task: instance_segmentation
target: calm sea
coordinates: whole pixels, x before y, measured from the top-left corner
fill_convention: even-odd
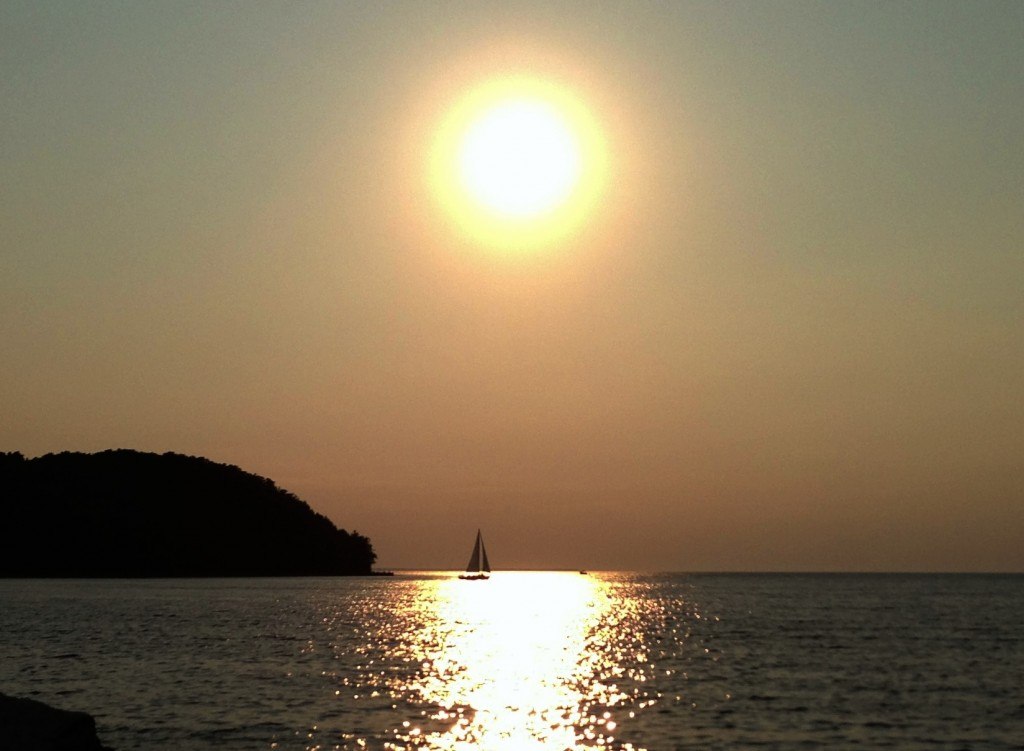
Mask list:
[[[102,740],[117,751],[301,749],[724,749],[767,748],[1024,749],[1024,576],[940,575],[658,575],[507,572],[484,582],[464,582],[445,574],[411,574],[385,578],[44,581],[0,580],[0,691],[94,714]]]

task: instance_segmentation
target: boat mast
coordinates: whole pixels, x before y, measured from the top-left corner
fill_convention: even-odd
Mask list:
[[[478,573],[481,569],[481,558],[482,540],[480,530],[478,530],[478,534],[476,540],[470,560],[466,568],[466,572]]]
[[[478,530],[478,539],[482,560],[481,571],[489,573],[491,570],[485,547],[482,538]]]

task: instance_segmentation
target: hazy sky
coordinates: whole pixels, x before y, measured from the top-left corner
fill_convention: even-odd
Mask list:
[[[273,478],[341,526],[370,536],[384,566],[461,568],[481,526],[495,567],[676,570],[1024,570],[1024,4],[1019,2],[667,3],[54,3],[5,1],[0,18],[0,449],[35,454],[120,447],[201,455]],[[467,86],[512,73],[556,81],[577,93],[604,135],[610,173],[599,203],[573,236],[530,254],[494,253],[458,233],[431,196],[424,163],[439,120]]]

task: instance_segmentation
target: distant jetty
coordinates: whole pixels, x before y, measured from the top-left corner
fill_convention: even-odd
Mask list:
[[[156,454],[122,449],[90,454],[65,452],[28,459],[19,453],[0,453],[0,577],[171,577],[369,575],[376,557],[369,539],[355,532],[347,532],[272,481],[232,466],[174,453]]]

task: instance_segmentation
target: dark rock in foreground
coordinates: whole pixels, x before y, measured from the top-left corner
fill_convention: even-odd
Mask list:
[[[15,698],[0,694],[0,748],[16,751],[110,751],[98,740],[94,719],[87,713],[61,710],[34,700]]]
[[[28,459],[17,453],[0,455],[0,577],[183,577],[206,576],[287,576],[369,574],[376,556],[367,537],[340,529],[292,494],[276,486],[271,480],[201,458],[169,453],[160,455],[126,450],[115,450],[89,454],[67,452]]]

